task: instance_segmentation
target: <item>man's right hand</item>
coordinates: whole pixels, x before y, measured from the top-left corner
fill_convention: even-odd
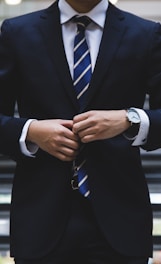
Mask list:
[[[78,153],[79,147],[79,139],[77,135],[76,135],[72,132],[73,122],[72,120],[51,119],[49,120],[34,120],[30,125],[28,131],[26,140],[33,143],[37,144],[41,149],[45,151],[59,159],[63,161],[73,161]]]

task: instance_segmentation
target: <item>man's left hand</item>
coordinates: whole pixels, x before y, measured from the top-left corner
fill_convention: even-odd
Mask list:
[[[122,133],[130,127],[130,123],[128,121],[126,117],[126,110],[97,110],[93,110],[78,115],[74,117],[73,122],[73,132],[78,135],[81,141],[81,142],[86,143],[97,140],[101,140],[111,138],[116,136]]]

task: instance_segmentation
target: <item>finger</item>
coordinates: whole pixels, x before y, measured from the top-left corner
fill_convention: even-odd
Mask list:
[[[54,154],[53,156],[57,157],[59,160],[64,161],[72,161],[76,158],[74,157],[67,156],[60,152],[56,155]]]
[[[81,139],[86,136],[88,136],[96,134],[95,128],[94,130],[92,127],[88,127],[88,128],[78,131],[78,135],[80,139],[81,137]]]
[[[73,150],[75,150],[79,149],[80,143],[80,138],[78,143],[78,141],[71,140],[67,138],[65,138],[63,142],[62,146],[64,146]]]
[[[76,142],[79,142],[79,135],[78,137],[77,133],[73,133],[75,132],[68,129],[68,131],[66,133],[66,138]]]
[[[64,119],[62,123],[61,121],[62,128],[63,128],[61,132],[61,135],[74,141],[78,142],[79,140],[78,134],[77,136],[72,130],[73,126],[73,121],[69,120],[71,121],[68,120],[64,122]]]
[[[57,154],[57,157],[59,157],[59,159],[68,161],[73,160],[75,159],[78,154],[78,151],[74,151],[71,149],[66,147],[62,147]]]
[[[73,124],[73,133],[78,134],[79,134],[80,131],[87,130],[89,127],[90,129],[90,124],[88,120],[87,119],[82,121],[81,121],[77,123]]]
[[[88,143],[96,140],[95,134],[90,134],[92,135],[87,135],[82,137],[81,140],[82,143]]]
[[[77,115],[73,118],[73,123],[76,123],[84,120],[87,119],[89,115],[88,112],[84,112],[86,113],[82,113]]]
[[[73,120],[61,120],[61,124],[67,128],[71,129],[72,131],[73,124]]]

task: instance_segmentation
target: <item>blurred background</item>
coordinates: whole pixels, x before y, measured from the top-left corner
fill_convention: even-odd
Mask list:
[[[149,259],[149,264],[161,264],[161,150],[153,151],[148,153],[141,150],[143,168],[145,172],[146,177],[150,193],[150,195],[153,211],[153,221],[154,225],[153,232],[154,250],[154,254],[153,259]],[[1,155],[0,156],[0,264],[10,264],[14,262],[9,256],[9,220],[12,183],[15,163],[6,157]],[[161,22],[161,0],[116,0],[111,0],[111,2],[120,8],[135,14],[154,21]],[[54,1],[50,0],[0,0],[0,26],[4,19],[31,12],[48,7]],[[148,96],[145,102],[145,108],[148,108]]]

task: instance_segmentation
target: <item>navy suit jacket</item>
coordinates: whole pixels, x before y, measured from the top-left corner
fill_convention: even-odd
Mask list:
[[[60,16],[57,1],[47,9],[7,20],[3,24],[0,39],[0,152],[14,159],[17,163],[13,185],[11,212],[11,255],[20,258],[40,257],[50,251],[58,242],[62,234],[69,216],[71,203],[69,194],[71,189],[71,162],[63,162],[39,149],[35,158],[26,157],[20,151],[19,140],[24,124],[29,118],[44,119],[71,119],[80,112],[74,91],[69,69],[64,50],[60,22]],[[125,109],[132,106],[143,108],[145,97],[149,93],[150,103],[150,109],[146,110],[150,120],[150,127],[147,141],[144,147],[147,151],[156,149],[161,147],[161,26],[157,23],[148,21],[123,11],[110,4],[107,14],[104,31],[96,64],[89,89],[88,99],[81,111],[98,110]],[[140,148],[131,146],[131,142],[121,134],[111,139],[92,142],[86,145],[87,162],[91,193],[91,202],[99,225],[106,238],[114,248],[123,253],[135,256],[144,256],[151,255],[152,249],[152,215],[148,189],[140,158]],[[15,101],[17,104],[19,117],[14,117]]]

